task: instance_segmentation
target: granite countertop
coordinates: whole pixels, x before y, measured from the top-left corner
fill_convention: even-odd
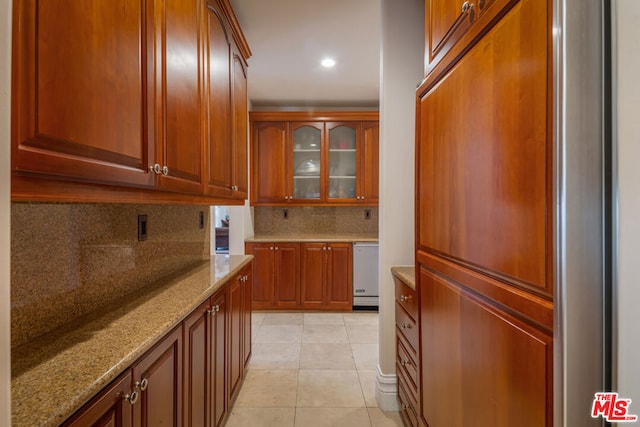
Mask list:
[[[415,271],[415,267],[411,266],[395,266],[391,268],[391,273],[414,290],[416,290]]]
[[[378,236],[369,234],[325,233],[321,234],[315,233],[302,233],[300,234],[260,234],[245,239],[246,242],[256,243],[267,242],[374,242],[378,243]]]
[[[76,320],[75,324],[67,326],[12,350],[12,426],[56,426],[65,420],[147,351],[164,335],[180,324],[182,320],[244,267],[253,258],[249,256],[216,255],[192,268],[167,278],[155,286],[128,296],[116,305],[111,305]]]

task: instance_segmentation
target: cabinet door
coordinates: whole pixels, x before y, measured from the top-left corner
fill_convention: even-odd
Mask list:
[[[359,146],[358,140],[361,132],[361,127],[360,123],[350,122],[343,123],[326,123],[326,128],[328,140],[328,162],[327,191],[326,198],[328,202],[333,203],[344,201],[353,204],[357,199],[358,194],[357,189],[358,150]]]
[[[475,7],[469,7],[474,1],[456,0],[434,0],[425,3],[426,21],[426,40],[428,49],[426,58],[431,62],[437,57],[444,55],[469,29],[475,16]]]
[[[432,274],[428,270],[420,268],[420,277],[422,324],[421,334],[422,382],[422,416],[429,425],[444,425],[455,427],[474,425],[503,427],[514,426],[551,426],[551,408],[547,406],[552,388],[552,337],[537,331],[498,308],[490,305],[456,285]]]
[[[153,186],[153,175],[148,172],[149,160],[154,158],[156,108],[153,84],[146,84],[154,81],[154,28],[156,1],[102,0],[91,1],[77,0],[22,0],[14,2],[14,7],[13,114],[12,170],[84,180],[136,186]]]
[[[225,417],[227,410],[227,362],[227,355],[226,351],[227,347],[228,331],[227,301],[226,290],[214,295],[211,299],[211,304],[212,310],[210,317],[211,326],[210,328],[211,334],[209,337],[211,361],[211,368],[209,372],[210,392],[209,396],[210,400],[211,421],[211,425],[215,427],[220,426]]]
[[[289,200],[293,199],[297,203],[317,203],[321,201],[325,190],[325,179],[323,173],[323,165],[326,161],[323,157],[324,123],[290,123],[290,140],[292,144],[292,151],[291,162],[288,163],[287,168],[292,178],[292,191],[289,195]]]
[[[133,374],[134,384],[139,384],[140,396],[138,404],[134,405],[134,426],[146,426],[177,425],[182,422],[182,328],[176,328],[164,338],[133,367]],[[148,384],[145,389],[143,383],[145,379]]]
[[[243,298],[244,302],[243,307],[243,352],[244,358],[243,363],[246,368],[251,355],[252,341],[252,274],[251,267],[246,267],[242,273],[245,278],[243,285]]]
[[[124,374],[114,381],[99,394],[82,408],[73,416],[62,425],[65,427],[84,427],[88,426],[97,427],[130,427],[132,424],[132,405],[123,399],[122,397],[132,393],[132,380],[131,371],[127,370]]]
[[[300,252],[300,245],[296,243],[282,243],[276,242],[274,245],[274,257],[275,270],[274,274],[275,280],[275,305],[282,308],[288,307],[293,308],[299,307],[300,299],[299,274]]]
[[[223,16],[214,2],[208,1],[206,5],[207,11],[206,22],[205,55],[207,65],[205,74],[207,82],[206,88],[207,112],[207,140],[209,168],[206,185],[208,194],[226,197],[230,197],[232,193],[232,129],[230,57],[231,48],[228,30],[225,24]]]
[[[352,244],[348,243],[332,243],[327,245],[328,258],[327,265],[327,275],[326,279],[327,295],[326,304],[328,309],[351,310],[353,302],[353,284],[352,261]]]
[[[164,51],[164,59],[159,54],[156,58],[156,66],[160,71],[157,80],[161,85],[157,91],[160,97],[157,107],[159,111],[163,111],[163,127],[157,134],[159,143],[156,162],[164,169],[158,177],[160,187],[187,193],[201,194],[203,190],[203,125],[201,102],[202,94],[202,57],[200,53],[200,27],[202,7],[199,0],[164,0],[164,26],[157,25],[163,31]]]
[[[251,180],[251,204],[260,203],[266,204],[271,203],[283,203],[288,200],[290,193],[287,177],[288,165],[287,161],[289,149],[287,142],[288,124],[284,122],[254,122],[252,126],[251,153]]]
[[[301,277],[300,281],[301,293],[301,303],[304,308],[324,308],[326,299],[326,274],[327,252],[327,245],[323,243],[305,243],[301,245]]]
[[[208,378],[210,366],[209,345],[209,329],[208,320],[210,304],[208,300],[194,311],[183,323],[184,363],[183,375],[184,381],[184,425],[191,427],[209,425],[209,410],[208,401],[209,385]]]
[[[274,299],[274,245],[271,243],[247,243],[245,246],[246,253],[254,256],[252,263],[253,274],[252,293],[252,309],[261,309],[272,308]]]
[[[504,9],[511,7],[520,0],[432,0],[425,3],[426,25],[425,41],[426,47],[425,57],[428,64],[426,69],[430,70],[455,46],[456,53],[461,52],[481,35],[491,25],[495,25],[497,16],[504,13]]]
[[[232,181],[234,188],[233,198],[246,199],[248,195],[248,116],[247,71],[244,61],[239,53],[233,52],[232,72],[233,126],[233,179]]]
[[[232,279],[229,291],[229,343],[229,386],[228,391],[229,395],[228,400],[231,401],[238,390],[242,374],[242,369],[244,365],[244,359],[242,353],[242,322],[243,318],[242,307],[243,304],[241,275],[238,275]]]
[[[377,205],[379,200],[379,126],[378,122],[364,122],[362,125],[362,132],[361,145],[358,151],[358,170],[357,174],[358,184],[358,200],[366,204]]]

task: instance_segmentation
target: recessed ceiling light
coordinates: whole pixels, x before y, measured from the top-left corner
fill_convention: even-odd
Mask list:
[[[321,65],[327,68],[331,68],[331,67],[335,66],[336,62],[334,59],[330,58],[326,58],[321,61]]]

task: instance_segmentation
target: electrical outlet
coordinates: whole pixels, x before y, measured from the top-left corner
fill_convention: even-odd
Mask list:
[[[288,209],[283,209],[283,219],[287,219],[289,218]]]
[[[204,229],[205,223],[204,215],[204,211],[199,211],[199,229]]]
[[[364,218],[367,219],[371,219],[371,210],[369,209],[365,209],[364,212]]]
[[[143,241],[147,239],[147,216],[146,214],[144,215],[138,215],[138,241]]]

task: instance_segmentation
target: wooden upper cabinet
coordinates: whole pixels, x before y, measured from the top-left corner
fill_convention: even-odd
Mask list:
[[[354,205],[365,204],[375,206],[378,202],[378,113],[367,112],[353,113],[308,113],[256,112],[251,114],[252,131],[251,136],[251,175],[252,185],[251,204],[256,205],[296,205],[300,206],[317,205]]]
[[[512,6],[520,0],[432,0],[425,2],[425,65],[428,74],[451,50],[450,59],[445,62],[453,60],[465,50],[482,35],[488,26],[495,23],[494,19],[508,7]]]
[[[501,24],[492,31],[432,88],[419,93],[418,113],[418,209],[421,217],[430,219],[417,222],[418,249],[446,254],[496,276],[538,288],[549,295],[553,293],[551,274],[551,225],[552,201],[549,186],[551,175],[548,98],[548,58],[547,9],[532,0],[522,2],[501,20]],[[463,101],[460,93],[474,94]]]
[[[157,107],[161,111],[164,104],[163,130],[158,133],[158,146],[156,163],[164,170],[158,176],[160,187],[189,193],[202,193],[203,187],[203,149],[203,122],[201,113],[202,59],[199,46],[200,41],[201,3],[197,0],[165,0],[163,37],[165,48],[163,52],[164,58],[156,56],[156,67],[164,68],[161,78],[163,89],[156,92],[163,95]]]
[[[232,179],[232,184],[234,192],[234,198],[246,199],[248,196],[248,182],[249,178],[248,171],[248,103],[247,80],[247,66],[242,56],[234,48],[233,52],[232,69],[232,103],[233,107],[232,116],[233,142]]]
[[[289,201],[293,200],[297,202],[310,203],[321,202],[324,183],[324,163],[323,157],[324,151],[324,124],[320,122],[289,123],[289,134],[290,146],[287,153],[289,157],[285,163],[288,174],[293,179],[288,181],[289,193],[284,197]]]
[[[357,181],[359,140],[361,139],[361,124],[357,122],[326,123],[327,142],[328,187],[326,191],[327,200],[336,202],[341,201],[348,203],[353,203],[359,200]]]
[[[357,176],[358,184],[358,200],[364,203],[377,205],[379,198],[379,127],[378,123],[372,122],[364,122],[362,125],[362,137],[360,141],[360,146],[358,150],[358,159],[359,159]]]
[[[207,143],[209,163],[207,182],[207,193],[217,195],[229,197],[232,192],[232,169],[231,160],[232,156],[231,85],[230,63],[231,57],[231,40],[221,12],[214,2],[207,2],[206,35],[205,55],[207,64],[206,72],[207,88],[207,115],[208,121]]]
[[[251,152],[251,204],[274,204],[286,202],[290,192],[287,179],[287,162],[289,150],[287,141],[288,123],[284,122],[255,122],[252,127]]]
[[[247,64],[235,43],[229,26],[222,9],[212,0],[206,3],[207,10],[205,48],[206,67],[207,138],[208,166],[206,190],[207,194],[238,199],[246,199],[248,195],[247,140],[248,113],[247,82]]]
[[[103,0],[90,1],[76,0],[22,0],[14,2],[14,13],[12,135],[12,169],[17,172],[27,172],[101,182],[140,186],[151,186],[155,177],[148,172],[149,159],[155,157],[155,125],[157,118],[154,87],[146,82],[153,82],[154,68],[154,26],[159,24],[155,10],[159,6],[153,1]]]
[[[14,5],[12,75],[12,169],[15,178],[12,183],[13,200],[178,202],[217,201],[221,199],[242,199],[247,197],[247,118],[246,60],[251,54],[228,0],[149,0],[145,1],[15,0]]]

